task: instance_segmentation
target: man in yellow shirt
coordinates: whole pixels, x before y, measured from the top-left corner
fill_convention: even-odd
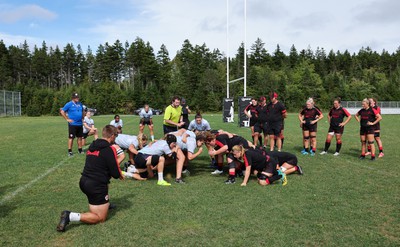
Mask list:
[[[181,112],[182,114],[182,106],[180,106],[180,97],[176,96],[175,95],[172,99],[171,103],[172,104],[165,108],[163,127],[164,134],[165,134],[179,130],[177,129],[186,123],[181,121],[182,119]]]

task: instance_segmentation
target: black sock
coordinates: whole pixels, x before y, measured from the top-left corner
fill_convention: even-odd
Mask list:
[[[82,148],[78,148],[78,151],[81,152],[82,152]]]
[[[325,152],[328,151],[328,150],[330,146],[330,142],[325,142],[325,146],[324,150]]]
[[[270,184],[274,183],[273,182],[282,178],[282,176],[278,174],[274,175],[273,176],[268,178]]]
[[[339,154],[342,144],[343,143],[337,143],[336,146],[336,152],[338,152]]]
[[[72,153],[72,149],[68,149],[68,152],[71,153]]]

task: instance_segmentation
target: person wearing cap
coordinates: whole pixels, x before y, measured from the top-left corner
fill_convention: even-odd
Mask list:
[[[260,134],[263,133],[264,139],[264,148],[266,148],[268,142],[267,121],[267,114],[268,114],[266,101],[266,97],[262,96],[261,96],[259,100],[259,105],[256,107],[255,112],[258,117],[257,121],[254,126],[254,140],[253,145],[257,146]]]
[[[190,112],[191,114],[191,109],[190,111],[189,107],[186,102],[186,99],[182,98],[181,102],[182,110],[181,117],[181,121],[185,123],[179,128],[189,129],[188,128],[190,122],[189,117]]]
[[[119,115],[115,115],[114,118],[115,119],[110,122],[110,125],[112,125],[118,129],[118,133],[121,134],[122,132],[123,122]]]
[[[134,159],[135,166],[138,172],[142,178],[152,178],[154,175],[153,170],[157,169],[158,176],[158,180],[157,185],[164,186],[170,186],[171,184],[164,180],[163,173],[165,162],[165,156],[171,157],[172,159],[177,160],[177,174],[179,169],[181,173],[183,167],[184,157],[180,157],[176,154],[178,153],[177,140],[176,136],[170,134],[165,135],[165,140],[158,140],[151,145],[147,145],[147,146],[140,150]]]
[[[287,114],[284,104],[279,101],[278,100],[278,95],[276,92],[272,92],[269,96],[270,96],[270,102],[267,106],[267,132],[269,136],[270,142],[270,151],[274,151],[275,146],[275,142],[277,147],[278,151],[281,151],[282,145],[282,138],[281,134],[283,126],[283,121]],[[276,137],[276,141],[275,141],[275,137]]]
[[[73,146],[73,141],[77,136],[78,153],[83,154],[82,146],[83,128],[83,123],[84,115],[83,106],[81,102],[79,102],[79,97],[78,93],[74,92],[71,96],[72,100],[65,104],[63,108],[60,109],[60,113],[63,118],[68,122],[68,130],[69,134],[68,141],[68,155],[73,156],[72,148]]]
[[[204,119],[203,118],[200,112],[197,112],[196,116],[195,114],[195,119],[191,121],[187,129],[196,133],[198,132],[205,131],[210,131],[211,129],[210,125],[208,121]]]
[[[167,134],[171,132],[177,131],[179,127],[184,126],[185,122],[179,120],[182,120],[181,116],[182,112],[182,107],[180,104],[180,97],[176,96],[174,96],[171,101],[171,104],[165,109],[163,127],[164,134]]]

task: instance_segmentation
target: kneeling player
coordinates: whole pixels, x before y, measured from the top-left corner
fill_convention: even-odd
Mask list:
[[[287,152],[283,152],[271,151],[266,153],[278,162],[277,165],[277,169],[279,169],[287,175],[297,171],[300,175],[303,175],[303,171],[301,167],[298,165],[298,161],[296,156],[293,154]]]

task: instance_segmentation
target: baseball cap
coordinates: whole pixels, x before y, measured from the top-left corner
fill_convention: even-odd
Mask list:
[[[265,96],[261,96],[259,100],[260,101],[265,101],[266,99],[266,97]]]
[[[79,98],[79,97],[78,93],[74,92],[74,94],[73,92],[71,97],[74,98]]]

